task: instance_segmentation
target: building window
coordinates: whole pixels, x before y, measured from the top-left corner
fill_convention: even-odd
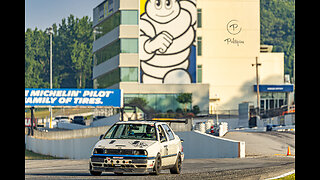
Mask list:
[[[106,34],[112,30],[117,27],[121,24],[126,25],[137,25],[138,23],[138,11],[136,10],[122,10],[124,11],[119,11],[115,13],[111,16],[106,19],[98,25],[95,28],[95,39],[98,39]]]
[[[103,62],[104,62],[113,57],[119,54],[120,52],[120,40],[117,40],[102,48],[96,52],[95,53],[95,61],[96,65],[98,65]]]
[[[138,53],[138,39],[136,38],[123,38],[125,39],[120,39],[121,49],[121,53]]]
[[[95,52],[95,65],[98,65],[121,53],[138,53],[138,39],[132,39],[127,38],[129,39],[122,39],[115,41]]]
[[[202,37],[197,37],[197,55],[200,56],[202,55]]]
[[[260,92],[260,106],[261,110],[267,110],[277,108],[281,108],[281,106],[286,105],[287,105],[287,96],[285,92]]]
[[[106,88],[112,85],[120,82],[120,70],[121,69],[117,68],[116,69],[109,72],[103,75],[98,77],[97,80],[98,88]]]
[[[137,25],[138,23],[138,11],[136,10],[125,10],[121,11],[121,24],[128,25]]]
[[[110,17],[109,17],[102,22],[98,25],[95,28],[95,39],[98,39],[104,35],[120,25],[120,11],[119,11],[115,13]]]
[[[197,83],[202,83],[202,65],[197,65]]]
[[[123,67],[121,68],[120,69],[120,78],[121,82],[138,82],[138,68],[136,67]]]
[[[100,76],[96,79],[97,81],[97,88],[108,88],[108,87],[120,82],[138,82],[138,68],[136,67],[123,67],[121,68],[117,68],[101,76]]]
[[[139,98],[148,104],[145,105],[147,109],[152,109],[159,113],[174,112],[185,109],[184,108],[184,104],[180,104],[176,99],[179,95],[180,94],[129,94],[125,93],[124,96],[124,103],[129,103],[136,98]],[[192,104],[190,103],[187,104],[187,109],[191,110],[192,108]]]
[[[202,27],[202,9],[197,9],[197,27],[200,28]]]

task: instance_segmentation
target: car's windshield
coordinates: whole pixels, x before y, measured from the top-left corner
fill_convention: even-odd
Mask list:
[[[153,124],[117,124],[111,127],[111,128],[106,134],[104,138],[105,139],[132,139],[151,140],[157,140],[155,128]]]

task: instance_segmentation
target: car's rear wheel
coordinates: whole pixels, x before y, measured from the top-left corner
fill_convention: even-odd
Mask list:
[[[176,163],[175,163],[174,167],[170,169],[170,173],[173,174],[180,174],[181,173],[182,163],[180,152],[177,157]]]
[[[161,158],[160,154],[158,154],[155,160],[154,169],[153,167],[153,172],[151,174],[155,175],[159,175],[161,171]]]

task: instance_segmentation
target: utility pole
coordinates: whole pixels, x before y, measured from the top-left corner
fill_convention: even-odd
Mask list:
[[[33,106],[30,108],[31,112],[31,118],[30,122],[31,120],[30,130],[30,134],[29,135],[33,136],[34,134],[34,125],[33,127],[35,119],[34,114],[34,107]]]
[[[49,26],[48,33],[50,36],[50,89],[52,89],[52,39],[53,29],[54,28],[50,27]],[[50,113],[50,119],[49,128],[52,128],[52,108],[50,105],[49,109]]]
[[[256,66],[256,76],[257,92],[257,115],[260,115],[260,110],[259,112],[260,106],[260,99],[259,84],[259,75],[258,66],[261,66],[261,63],[258,63],[258,57],[256,57],[256,63],[254,64],[252,64],[252,66]]]
[[[295,52],[294,54],[293,57],[294,55],[293,60],[293,75],[292,82],[291,82],[293,85],[293,104],[295,104]],[[288,104],[289,106],[289,102],[290,102],[288,99]]]
[[[52,89],[52,35],[53,31],[52,33],[52,27],[49,28],[50,38],[50,89]]]

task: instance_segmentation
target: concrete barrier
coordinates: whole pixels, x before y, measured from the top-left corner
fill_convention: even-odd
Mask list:
[[[295,114],[288,114],[286,115],[285,116],[285,120],[284,118],[285,122],[285,125],[295,125]]]
[[[245,158],[245,142],[241,141],[237,141],[231,140],[225,138],[217,137],[196,131],[189,131],[187,132],[175,132],[179,137],[185,141],[182,143],[184,150],[186,160],[187,159],[196,159],[217,158]]]
[[[42,131],[34,130],[34,136],[32,137],[39,139],[54,140],[73,139],[80,138],[84,138],[98,136],[105,133],[111,126],[99,126],[101,127],[96,127],[80,129],[72,130],[56,131],[52,131],[46,132]],[[28,128],[25,128],[25,134],[27,134],[28,130]]]
[[[66,129],[70,130],[81,129],[93,127],[108,126],[110,126],[119,121],[120,117],[120,114],[118,114],[104,118],[93,121],[92,122],[90,125],[90,126],[83,125],[72,123],[58,122],[56,126],[61,129]]]
[[[62,129],[74,130],[75,129],[82,129],[87,128],[87,126],[73,123],[61,122],[57,122],[56,125],[57,128]]]
[[[99,140],[99,136],[95,137],[80,138],[70,139],[52,140],[42,139],[38,139],[34,137],[28,136],[26,138],[26,149],[30,150],[37,153],[58,157],[73,159],[87,159],[90,157],[91,151],[96,142]]]
[[[25,136],[26,149],[30,150],[34,152],[46,155],[50,155],[56,157],[68,158],[73,159],[86,159],[90,157],[90,154],[93,147],[98,140],[100,135],[105,133],[111,126],[102,126],[98,127],[95,127],[82,129],[61,131],[53,131],[45,132],[34,130],[34,136],[30,136],[26,135]],[[28,132],[26,127],[26,134]]]
[[[228,129],[234,129],[238,127],[239,119],[237,118],[223,118],[225,119],[219,118],[219,122],[224,122],[228,123]],[[205,122],[209,120],[210,122],[211,120],[216,123],[216,119],[208,118],[194,118],[193,122],[194,124],[193,123],[194,127],[198,122]]]
[[[106,126],[110,126],[119,121],[120,119],[120,113],[112,116],[109,116],[109,117],[96,120],[92,122],[90,126],[93,127]]]
[[[273,127],[272,130],[275,131],[295,131],[295,125],[289,125],[287,126],[283,126]]]
[[[228,131],[231,132],[266,132],[266,127],[254,127],[252,128],[238,128],[230,130]]]
[[[110,126],[106,126],[102,127],[98,127],[74,130],[46,132],[35,131],[34,136],[25,136],[26,144],[26,149],[30,150],[37,153],[59,157],[74,159],[85,159],[89,158],[93,147],[98,140],[100,135],[106,132]],[[241,158],[245,157],[245,143],[243,142],[231,140],[201,133],[197,131],[187,131],[183,132],[174,132],[182,139],[184,139],[183,146],[186,159],[211,158]]]

